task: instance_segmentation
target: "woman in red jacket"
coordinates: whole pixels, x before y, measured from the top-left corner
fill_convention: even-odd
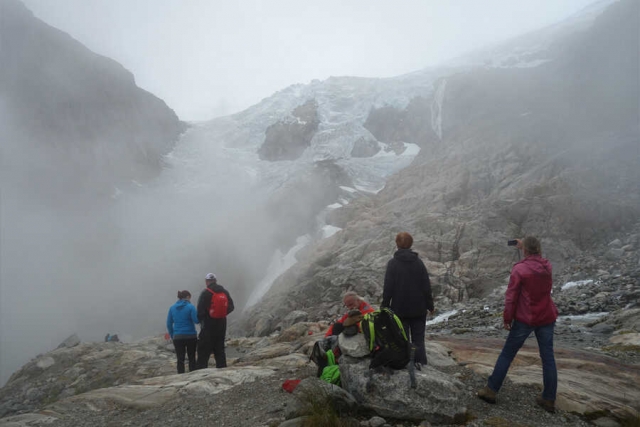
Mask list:
[[[522,241],[518,240],[518,249],[524,248],[525,258],[514,265],[505,297],[505,306],[503,316],[504,328],[510,332],[486,386],[478,392],[478,397],[490,403],[496,403],[496,395],[501,387],[511,363],[529,335],[534,332],[537,338],[543,371],[543,394],[536,398],[536,403],[549,412],[554,412],[557,387],[557,372],[553,348],[554,325],[558,315],[557,309],[551,298],[552,282],[552,267],[548,260],[541,257],[541,245],[537,238],[530,236]]]

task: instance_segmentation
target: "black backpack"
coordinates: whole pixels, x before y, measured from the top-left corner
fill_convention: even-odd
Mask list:
[[[313,347],[310,355],[309,360],[314,362],[318,368],[317,373],[317,377],[320,377],[325,367],[329,365],[329,362],[327,356],[327,351],[332,351],[337,348],[338,338],[337,336],[330,336],[317,341],[316,341]]]
[[[382,309],[366,314],[361,322],[361,328],[368,344],[372,356],[372,360],[369,367],[371,369],[381,366],[397,369],[402,369],[406,367],[410,360],[411,352],[411,347],[401,321],[390,308],[382,308]]]

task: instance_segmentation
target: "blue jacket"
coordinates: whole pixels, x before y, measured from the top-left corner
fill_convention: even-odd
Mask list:
[[[196,309],[189,301],[181,299],[171,306],[169,310],[166,323],[168,332],[173,340],[174,335],[197,335],[195,324],[199,323]]]

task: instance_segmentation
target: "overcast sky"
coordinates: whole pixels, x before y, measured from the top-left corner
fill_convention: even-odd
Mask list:
[[[239,111],[291,84],[344,75],[375,77],[395,76],[433,65],[479,47],[553,23],[583,8],[594,0],[417,0],[387,1],[365,0],[66,0],[22,0],[36,16],[53,26],[67,32],[94,51],[117,60],[134,74],[138,85],[160,97],[184,120],[202,120]]]

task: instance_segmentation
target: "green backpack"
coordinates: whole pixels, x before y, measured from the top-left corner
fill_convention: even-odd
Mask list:
[[[366,314],[361,322],[361,326],[364,336],[368,343],[372,358],[370,365],[370,370],[379,366],[385,366],[395,369],[402,369],[406,367],[410,360],[411,345],[409,342],[401,321],[390,308],[382,308],[382,309]]]
[[[320,379],[332,384],[340,385],[340,373],[339,366],[335,362],[335,358],[334,354],[332,350],[328,350],[326,353],[328,362],[328,366],[323,369]]]

